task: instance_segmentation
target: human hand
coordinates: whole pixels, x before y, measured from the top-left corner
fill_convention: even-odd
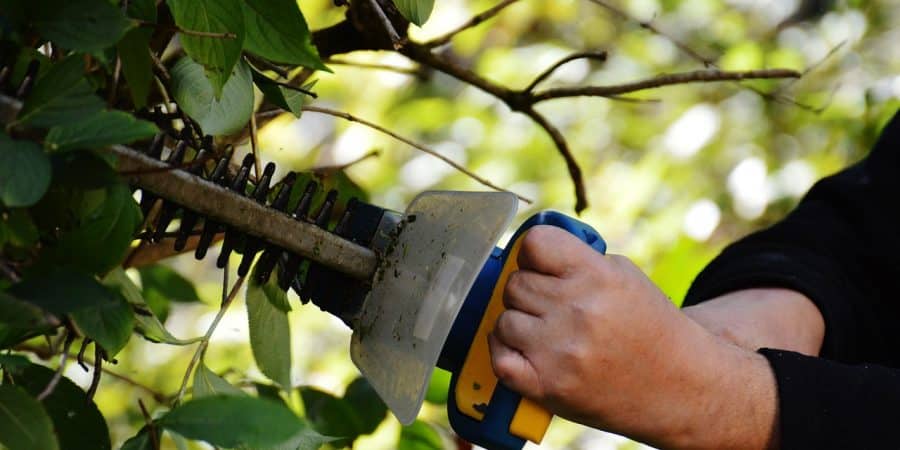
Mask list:
[[[536,226],[523,239],[518,258],[519,270],[510,276],[503,299],[508,309],[501,315],[489,341],[495,373],[505,385],[563,417],[664,447],[765,448],[774,423],[775,395],[774,379],[765,358],[721,341],[677,310],[659,289],[625,257],[600,254],[565,231],[553,227]]]

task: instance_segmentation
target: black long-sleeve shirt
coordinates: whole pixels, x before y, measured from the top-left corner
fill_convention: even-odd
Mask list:
[[[684,307],[737,290],[758,287],[784,287],[803,293],[815,303],[824,317],[826,330],[820,358],[774,349],[759,349],[773,368],[778,387],[781,449],[830,448],[900,448],[900,116],[899,112],[884,129],[876,145],[864,160],[815,184],[795,210],[779,223],[731,244],[700,273],[687,294]]]

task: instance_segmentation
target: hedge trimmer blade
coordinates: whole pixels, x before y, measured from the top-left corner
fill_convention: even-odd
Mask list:
[[[422,404],[429,379],[460,308],[482,267],[516,212],[517,200],[513,194],[501,192],[425,192],[414,199],[408,208],[392,242],[382,260],[353,332],[351,350],[353,361],[402,423],[409,424],[413,422]]]

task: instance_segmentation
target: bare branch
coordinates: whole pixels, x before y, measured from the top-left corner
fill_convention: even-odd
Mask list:
[[[149,431],[148,433],[150,437],[151,443],[151,448],[154,450],[159,450],[160,446],[158,440],[158,434],[155,429],[155,424],[151,417],[142,400],[139,397],[138,404],[145,421],[147,427]]]
[[[706,57],[697,52],[684,43],[656,27],[651,21],[644,21],[632,16],[623,10],[610,4],[604,0],[587,0],[606,9],[615,15],[623,19],[637,24],[641,27],[672,42],[678,49],[693,59],[701,63],[707,68],[711,68],[715,67],[714,60]]]
[[[565,160],[569,174],[574,186],[576,202],[574,209],[579,215],[588,205],[587,196],[585,190],[583,176],[580,167],[572,154],[566,141],[561,132],[542,115],[538,113],[533,109],[530,108],[522,112],[531,118],[548,133],[558,150]]]
[[[373,150],[349,162],[341,164],[325,166],[316,167],[312,169],[312,172],[319,174],[327,174],[347,169],[347,168],[370,158],[379,156],[380,152],[377,150]]]
[[[548,77],[560,67],[565,64],[574,60],[585,58],[602,62],[606,60],[608,54],[604,51],[597,52],[580,52],[569,55],[561,59],[546,69],[533,80],[523,91],[529,92],[533,90],[536,86]]]
[[[457,34],[474,27],[493,17],[510,5],[517,2],[519,0],[504,0],[496,5],[482,12],[477,14],[467,21],[458,27],[438,37],[424,43],[423,45],[430,48],[436,47],[449,43]]]
[[[764,69],[760,70],[736,71],[704,70],[661,75],[648,79],[616,85],[556,88],[544,90],[534,94],[533,99],[535,103],[548,100],[561,98],[583,96],[595,96],[604,97],[615,96],[638,91],[666,86],[699,82],[738,81],[752,79],[795,78],[801,76],[797,71],[786,69]]]
[[[178,405],[185,393],[188,381],[192,374],[197,363],[205,352],[207,346],[212,335],[243,283],[246,277],[239,277],[234,284],[229,292],[227,288],[227,280],[228,268],[226,263],[223,274],[223,288],[222,292],[223,296],[222,302],[219,310],[209,327],[206,333],[195,350],[194,354],[185,371],[179,391],[174,400],[174,406]]]
[[[324,61],[325,64],[332,65],[341,65],[353,67],[357,67],[367,69],[383,70],[414,76],[420,79],[427,79],[427,72],[420,67],[408,68],[385,64],[359,62],[333,58]]]
[[[498,186],[492,183],[486,179],[470,171],[464,167],[434,150],[411,140],[372,122],[362,119],[345,112],[314,106],[304,106],[301,110],[329,115],[353,122],[359,123],[389,136],[397,140],[435,157],[439,159],[483,185],[495,190],[505,192],[511,192],[523,201],[531,204],[532,200]]]
[[[400,37],[393,25],[378,2],[378,0],[368,0],[378,17],[389,37],[393,46],[394,50],[399,50],[404,46],[405,40]]]
[[[75,334],[71,331],[67,331],[65,337],[64,346],[60,358],[59,366],[51,379],[45,387],[36,398],[38,401],[42,401],[52,393],[60,380],[65,369],[71,346],[75,338]]]

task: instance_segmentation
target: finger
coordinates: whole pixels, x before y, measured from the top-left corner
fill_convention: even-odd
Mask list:
[[[506,386],[524,396],[531,398],[539,398],[541,391],[539,379],[535,369],[527,358],[520,352],[504,344],[493,333],[487,337],[491,356],[491,361],[494,372],[498,379]]]
[[[593,251],[589,246],[570,233],[558,227],[543,225],[537,225],[528,230],[522,240],[517,260],[519,268],[531,270],[545,274],[560,277],[564,277],[571,273],[579,264],[583,264],[583,256],[588,251]]]
[[[541,320],[535,316],[516,310],[511,309],[503,312],[499,317],[495,325],[493,333],[503,344],[519,351],[527,352],[534,343],[535,332],[537,328],[541,326]]]
[[[516,309],[535,316],[542,316],[549,308],[553,307],[553,298],[560,290],[561,279],[529,270],[519,270],[510,274],[503,293],[504,305],[509,309]]]

